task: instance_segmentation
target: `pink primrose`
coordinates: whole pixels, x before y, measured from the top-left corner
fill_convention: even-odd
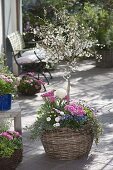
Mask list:
[[[77,106],[77,111],[78,115],[82,116],[86,114],[82,106]]]
[[[72,113],[73,113],[77,110],[75,110],[76,108],[72,105],[67,105],[63,108],[66,110]]]
[[[7,131],[7,133],[11,134],[9,135],[14,135],[16,137],[21,137],[20,133],[16,131]]]
[[[15,131],[14,134],[16,137],[21,137],[20,133]]]
[[[10,79],[6,78],[5,81],[9,83],[10,83],[14,82]]]
[[[8,134],[6,137],[10,140],[13,140],[13,136],[12,136]]]
[[[54,96],[50,96],[48,97],[51,103],[54,103],[56,99],[56,97]]]
[[[13,136],[9,135],[9,133],[5,132],[4,132],[0,135],[3,136],[9,139],[9,140],[13,140]]]
[[[49,97],[54,96],[54,91],[50,91],[48,92],[47,92],[41,95],[43,97]]]
[[[75,115],[82,116],[86,114],[82,106],[72,105],[66,105],[64,109],[68,111],[73,115]]]

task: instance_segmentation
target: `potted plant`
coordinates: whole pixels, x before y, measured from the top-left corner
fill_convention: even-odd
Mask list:
[[[38,134],[40,137],[46,153],[49,156],[53,158],[68,160],[71,159],[76,159],[84,155],[88,154],[91,148],[94,139],[97,144],[98,142],[99,136],[101,132],[101,126],[96,116],[95,111],[92,107],[87,106],[86,104],[79,101],[74,100],[70,100],[65,89],[59,89],[55,91],[50,91],[43,94],[42,96],[45,102],[45,103],[41,105],[41,107],[38,112],[36,121],[35,122],[31,128],[31,134],[32,138],[36,138]]]
[[[18,165],[22,160],[22,138],[20,134],[18,132],[14,131],[5,131],[0,134],[0,169],[3,170],[15,170]]]
[[[11,106],[12,94],[14,94],[16,89],[16,79],[12,74],[6,73],[1,73],[0,76],[0,111],[3,111],[11,109]]]
[[[23,75],[22,79],[21,79],[19,84],[17,88],[18,88],[19,93],[23,94],[24,95],[35,95],[35,94],[40,92],[41,88],[42,87],[40,86],[45,84],[42,80],[38,79],[34,76],[34,73],[28,73],[24,75]]]

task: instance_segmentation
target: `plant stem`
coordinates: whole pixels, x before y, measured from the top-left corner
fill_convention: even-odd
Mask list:
[[[68,99],[67,102],[69,105],[70,95],[70,78],[68,78],[67,81],[68,81],[67,92]]]

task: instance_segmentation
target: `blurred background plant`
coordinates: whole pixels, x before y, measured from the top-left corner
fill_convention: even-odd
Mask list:
[[[0,133],[3,132],[4,132],[10,129],[11,125],[11,123],[12,121],[8,119],[4,120],[5,119],[1,119],[0,122]]]

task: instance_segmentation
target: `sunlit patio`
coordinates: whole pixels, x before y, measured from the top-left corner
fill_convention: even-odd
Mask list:
[[[101,136],[99,144],[97,146],[94,144],[88,157],[85,157],[81,159],[77,160],[65,161],[61,161],[48,158],[44,150],[40,140],[33,141],[29,139],[29,135],[30,135],[29,131],[25,130],[24,127],[31,125],[35,121],[36,115],[37,110],[42,102],[41,94],[42,92],[33,97],[20,97],[18,101],[21,107],[22,111],[22,118],[23,134],[24,152],[23,161],[17,169],[20,170],[50,170],[88,170],[113,170],[113,160],[112,133],[113,121],[112,117],[113,107],[113,95],[112,90],[113,78],[112,80],[113,73],[113,69],[100,69],[95,67],[94,61],[86,61],[81,63],[77,71],[72,75],[71,84],[71,97],[78,99],[84,100],[88,102],[88,104],[93,105],[98,111],[97,115],[103,125],[103,135]],[[65,86],[65,82],[63,78],[63,72],[65,65],[61,64],[52,74],[54,78],[50,81],[50,85],[47,86],[47,90],[56,88],[61,87],[61,84]]]

